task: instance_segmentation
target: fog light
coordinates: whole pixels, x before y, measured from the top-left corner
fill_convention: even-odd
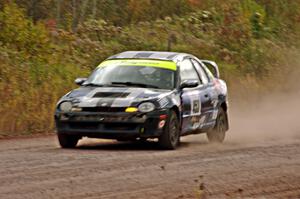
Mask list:
[[[161,129],[164,127],[166,122],[164,121],[166,120],[161,120],[158,125],[158,128]]]
[[[137,112],[138,110],[138,108],[134,107],[130,107],[126,108],[125,112],[130,113]]]

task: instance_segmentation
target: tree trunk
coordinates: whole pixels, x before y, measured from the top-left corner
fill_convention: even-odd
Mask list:
[[[86,0],[84,1],[83,2],[80,7],[81,7],[80,12],[80,16],[78,24],[80,24],[84,21],[87,8],[88,8],[88,2],[90,2]]]
[[[61,6],[62,0],[56,0],[57,7],[56,5],[57,8],[56,13],[56,22],[57,26],[60,26],[61,22]]]
[[[97,15],[97,9],[98,1],[97,0],[93,0],[93,6],[92,15],[92,19],[96,19]]]
[[[72,13],[73,17],[72,26],[72,31],[75,32],[76,32],[77,27],[79,18],[78,14],[77,3],[78,0],[72,0]]]
[[[37,19],[36,17],[36,13],[37,1],[35,0],[30,0],[29,5],[28,11],[28,15],[32,18],[35,23]]]

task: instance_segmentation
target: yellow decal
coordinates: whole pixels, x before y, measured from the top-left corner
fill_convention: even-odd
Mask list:
[[[138,110],[138,108],[134,107],[130,107],[126,108],[125,112],[130,113],[137,112]]]
[[[134,59],[132,60],[108,60],[101,63],[98,67],[104,67],[112,65],[125,66],[141,66],[154,67],[166,69],[172,70],[176,71],[176,63],[171,61],[157,60],[146,60],[138,59]]]

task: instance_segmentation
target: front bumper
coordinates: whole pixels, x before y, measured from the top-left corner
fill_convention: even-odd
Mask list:
[[[71,135],[75,135],[83,137],[102,138],[114,139],[129,138],[136,138],[140,137],[145,138],[155,138],[160,136],[163,131],[163,128],[159,128],[158,125],[161,120],[160,117],[162,115],[168,115],[168,110],[159,110],[144,114],[139,113],[111,112],[107,113],[93,112],[75,112],[69,113],[55,112],[55,119],[57,132]]]

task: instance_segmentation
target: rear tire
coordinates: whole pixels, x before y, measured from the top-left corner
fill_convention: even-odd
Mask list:
[[[159,138],[159,142],[160,146],[164,149],[170,150],[174,150],[179,145],[180,139],[179,123],[178,118],[175,112],[171,110],[163,133]]]
[[[224,112],[223,108],[219,108],[219,112],[217,117],[215,126],[214,127],[211,131],[207,132],[207,136],[209,141],[213,143],[221,143],[223,142],[225,138],[225,134],[227,129],[227,119],[225,111]]]
[[[58,133],[58,135],[57,133],[59,143],[62,148],[75,148],[80,138],[79,137],[65,134]]]

